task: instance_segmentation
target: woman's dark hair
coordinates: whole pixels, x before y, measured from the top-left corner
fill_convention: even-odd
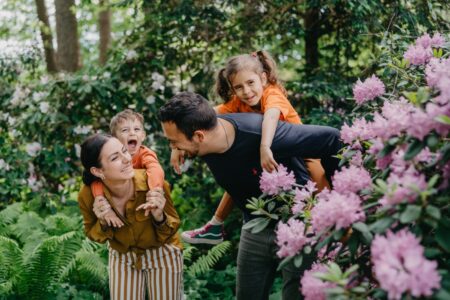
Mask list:
[[[89,185],[96,181],[100,179],[93,175],[90,171],[90,167],[94,167],[101,168],[100,155],[101,151],[104,145],[112,136],[104,134],[94,134],[89,137],[82,143],[81,148],[81,153],[80,158],[84,169],[82,176],[82,180],[85,185]]]
[[[217,123],[216,113],[205,98],[198,94],[190,92],[182,92],[177,94],[162,106],[159,111],[159,118],[161,122],[174,122],[179,130],[185,135],[187,139],[191,140],[195,131],[200,130],[209,130],[215,127]]]

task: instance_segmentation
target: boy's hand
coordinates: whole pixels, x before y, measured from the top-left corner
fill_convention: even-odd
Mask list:
[[[181,174],[181,165],[184,164],[185,151],[182,150],[172,149],[171,155],[170,162],[173,167],[175,172],[179,175]]]
[[[144,209],[145,211],[145,216],[149,216],[147,215],[151,212],[156,221],[161,221],[163,218],[163,212],[166,200],[164,196],[164,192],[162,188],[155,188],[155,189],[148,191],[146,195],[146,203],[139,205],[136,210]]]
[[[96,216],[100,221],[108,224],[108,226],[119,227],[121,227],[125,224],[120,220],[112,209],[109,203],[105,197],[101,196],[98,196],[94,198],[93,210]]]
[[[261,167],[266,171],[270,173],[278,168],[278,163],[274,160],[272,151],[271,151],[270,147],[265,145],[261,145],[260,147],[260,151]]]

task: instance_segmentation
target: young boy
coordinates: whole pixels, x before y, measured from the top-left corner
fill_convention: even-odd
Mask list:
[[[125,145],[132,158],[132,164],[134,169],[146,169],[148,180],[149,191],[162,190],[164,182],[164,171],[159,163],[155,152],[142,145],[145,138],[144,124],[144,120],[142,115],[127,108],[113,117],[110,123],[110,131],[113,136],[120,140],[121,143]],[[103,185],[101,181],[97,181],[91,184],[91,190],[93,195],[97,200],[105,203],[107,209],[102,212],[105,219],[109,226],[120,227],[124,225],[122,221],[111,208],[104,196],[103,189]]]

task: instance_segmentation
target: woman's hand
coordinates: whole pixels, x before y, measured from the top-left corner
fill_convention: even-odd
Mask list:
[[[270,173],[278,168],[278,164],[277,163],[273,158],[273,154],[269,146],[265,145],[261,145],[260,147],[260,151],[261,167],[265,170]]]
[[[146,203],[143,204],[139,206],[136,210],[144,209],[145,211],[145,216],[147,216],[150,212],[154,218],[156,222],[158,222],[162,221],[164,217],[164,213],[163,213],[166,201],[165,197],[164,196],[164,192],[162,188],[155,188],[155,189],[147,192],[146,197]]]
[[[183,165],[185,158],[185,151],[176,149],[172,149],[170,161],[170,163],[173,167],[176,173],[179,175],[181,174],[181,165]]]

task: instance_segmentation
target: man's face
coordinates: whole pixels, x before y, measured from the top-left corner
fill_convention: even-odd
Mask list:
[[[165,136],[168,139],[170,147],[173,149],[184,150],[189,157],[195,157],[199,155],[200,144],[197,136],[194,134],[192,140],[189,140],[184,133],[179,130],[174,122],[162,122],[162,129]]]

